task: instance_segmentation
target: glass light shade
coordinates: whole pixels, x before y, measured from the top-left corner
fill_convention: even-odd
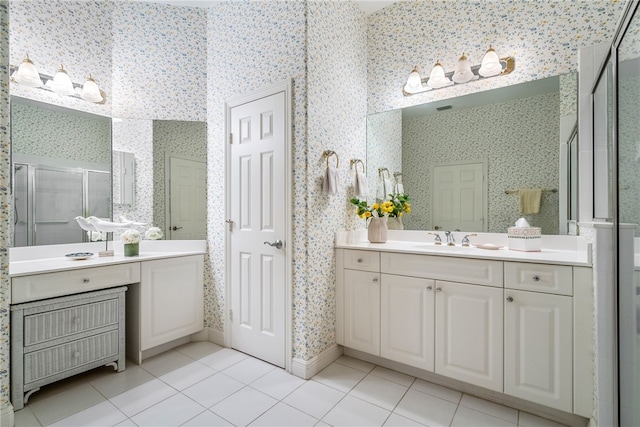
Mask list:
[[[98,86],[90,74],[86,80],[83,86],[81,94],[81,98],[89,102],[98,103],[103,101],[103,98],[101,94]]]
[[[15,81],[20,84],[27,86],[34,87],[38,87],[42,86],[42,81],[40,77],[39,73],[37,69],[31,60],[27,54],[15,73],[12,76]]]
[[[470,63],[466,55],[463,53],[458,62],[455,69],[453,76],[453,81],[456,83],[464,83],[469,81],[473,79],[474,75],[471,69]]]
[[[445,72],[441,64],[438,60],[434,66],[430,74],[429,80],[427,82],[427,86],[434,88],[438,88],[446,86],[453,83],[445,76]]]
[[[422,83],[420,75],[417,66],[412,70],[412,71],[409,76],[406,83],[405,87],[408,92],[420,90],[422,89]]]
[[[499,57],[493,48],[490,46],[484,56],[479,70],[479,74],[484,77],[489,77],[497,75],[502,72],[502,66],[500,62]]]
[[[51,87],[56,93],[67,96],[69,95],[73,95],[75,92],[72,82],[69,76],[61,64],[58,70],[54,77],[52,82]]]

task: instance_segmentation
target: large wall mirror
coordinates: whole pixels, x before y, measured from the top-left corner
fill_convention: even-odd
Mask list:
[[[394,172],[399,172],[405,192],[412,198],[412,212],[403,218],[404,228],[414,230],[455,229],[504,233],[522,215],[532,224],[542,228],[543,234],[567,233],[567,222],[575,217],[577,191],[576,184],[577,137],[575,132],[577,116],[577,75],[572,73],[426,104],[370,115],[367,120],[367,172],[370,188],[378,193],[384,177],[394,178]],[[531,206],[523,206],[528,213],[522,213],[520,194],[532,189],[542,190],[537,213],[531,213]]]
[[[83,242],[88,238],[73,219],[77,216],[94,216],[111,220],[112,204],[111,175],[111,118],[16,97],[11,98],[11,131],[14,207],[14,246],[26,246]]]

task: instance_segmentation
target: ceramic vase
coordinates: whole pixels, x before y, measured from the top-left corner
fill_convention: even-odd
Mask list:
[[[388,232],[387,223],[387,219],[382,217],[371,217],[368,227],[368,240],[372,243],[385,243],[387,240],[387,230]]]
[[[139,254],[139,243],[132,243],[128,244],[124,244],[124,256],[138,256]]]
[[[401,217],[390,217],[389,219],[388,217],[387,225],[389,230],[404,230],[403,222]]]

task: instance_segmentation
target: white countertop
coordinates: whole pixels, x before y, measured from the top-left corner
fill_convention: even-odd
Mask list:
[[[99,257],[98,252],[104,249],[104,243],[98,245],[92,244],[57,245],[41,247],[17,248],[16,253],[12,254],[9,266],[9,276],[14,277],[70,270],[160,259],[202,254],[206,254],[206,241],[141,241],[139,256],[125,257],[122,251],[122,245],[114,244],[115,256]],[[65,258],[64,254],[77,252],[94,252],[94,256],[85,260],[72,260]]]
[[[497,260],[581,266],[591,266],[591,251],[588,244],[578,241],[579,237],[571,236],[553,236],[546,248],[543,241],[543,249],[538,252],[526,252],[510,250],[504,245],[499,236],[493,236],[489,233],[479,236],[484,237],[484,243],[488,243],[487,239],[492,238],[498,246],[504,246],[497,250],[480,249],[476,247],[463,247],[458,243],[455,247],[446,246],[446,242],[440,246],[435,245],[425,238],[417,239],[411,231],[389,233],[389,240],[385,243],[370,243],[366,238],[366,232],[362,233],[358,230],[354,232],[340,232],[336,237],[336,248],[429,255],[468,258],[478,258],[490,260]],[[558,243],[556,237],[567,237],[566,241]],[[572,243],[569,239],[573,239],[576,244]]]

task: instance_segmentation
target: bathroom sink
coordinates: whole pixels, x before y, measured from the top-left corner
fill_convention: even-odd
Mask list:
[[[415,245],[414,247],[420,249],[446,252],[447,251],[466,251],[472,248],[470,247],[464,247],[459,245],[453,246],[447,246],[446,244],[440,245],[436,245],[428,243],[424,244]]]

